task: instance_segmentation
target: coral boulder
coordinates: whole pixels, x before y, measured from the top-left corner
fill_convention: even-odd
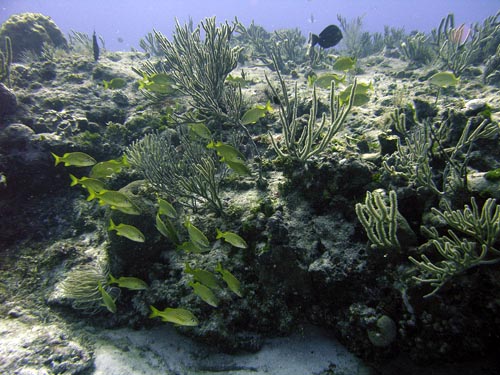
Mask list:
[[[41,54],[44,44],[53,45],[54,47],[67,48],[68,44],[63,34],[51,18],[38,13],[23,13],[13,15],[6,20],[0,27],[0,42],[7,36],[11,38],[12,44],[13,61],[19,61],[22,55],[23,51],[31,51],[37,54]]]

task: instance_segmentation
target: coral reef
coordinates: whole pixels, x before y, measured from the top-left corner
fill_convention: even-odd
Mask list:
[[[406,37],[401,30],[388,28],[383,37],[361,33],[361,18],[351,25],[343,18],[345,32],[351,27],[353,44],[340,51],[338,59],[321,51],[311,58],[297,30],[281,30],[272,35],[276,45],[257,42],[270,34],[255,24],[245,27],[237,21],[216,26],[215,17],[204,20],[199,26],[177,24],[173,40],[157,32],[148,35],[142,44],[147,53],[101,51],[97,60],[91,55],[91,39],[73,32],[73,48],[64,53],[48,49],[10,64],[10,89],[0,83],[0,235],[2,258],[0,295],[9,341],[17,325],[42,326],[27,344],[35,342],[61,349],[22,353],[52,373],[87,371],[92,361],[91,345],[85,339],[101,329],[123,327],[154,329],[174,321],[178,332],[228,353],[260,350],[267,337],[292,334],[311,323],[335,335],[344,346],[380,371],[402,358],[414,374],[448,362],[495,363],[500,334],[499,305],[499,117],[500,99],[494,78],[495,57],[477,57],[477,44],[496,52],[488,41],[498,40],[495,16],[476,28],[478,35],[491,35],[463,44],[450,18],[433,35],[415,34]],[[439,83],[439,96],[432,78],[441,73],[432,63],[439,55],[439,63],[455,70],[453,85]],[[453,66],[444,57],[470,48]],[[12,49],[24,48],[12,33]],[[54,336],[51,326],[69,333]],[[371,46],[361,54],[359,45]],[[479,68],[470,67],[479,58]]]

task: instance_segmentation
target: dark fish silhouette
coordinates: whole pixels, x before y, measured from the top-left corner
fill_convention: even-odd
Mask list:
[[[312,47],[318,44],[323,48],[329,48],[334,46],[339,43],[343,36],[341,30],[335,25],[329,25],[318,35],[312,33]]]

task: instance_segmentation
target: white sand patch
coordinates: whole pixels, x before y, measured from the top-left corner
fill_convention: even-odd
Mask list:
[[[171,325],[152,330],[134,331],[127,329],[104,331],[101,339],[97,342],[95,352],[95,375],[109,375],[186,374],[192,375],[211,374],[223,374],[242,375],[246,374],[303,375],[321,374],[330,369],[335,369],[335,374],[363,375],[371,373],[367,366],[335,340],[316,327],[307,327],[299,334],[294,334],[288,337],[268,339],[261,350],[255,353],[233,355],[218,353],[211,347],[197,343],[189,338],[179,335]]]

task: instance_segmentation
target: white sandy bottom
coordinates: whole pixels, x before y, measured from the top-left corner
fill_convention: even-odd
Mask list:
[[[303,332],[289,337],[269,339],[258,353],[231,355],[214,352],[212,348],[198,343],[177,333],[173,327],[167,326],[153,330],[141,331],[134,331],[127,329],[104,331],[102,339],[96,343],[95,354],[95,375],[130,375],[171,374],[182,375],[223,374],[239,375],[252,374],[293,375],[312,375],[334,370],[334,374],[365,375],[370,374],[370,370],[355,356],[349,352],[334,339],[327,336],[317,328],[309,327]]]

